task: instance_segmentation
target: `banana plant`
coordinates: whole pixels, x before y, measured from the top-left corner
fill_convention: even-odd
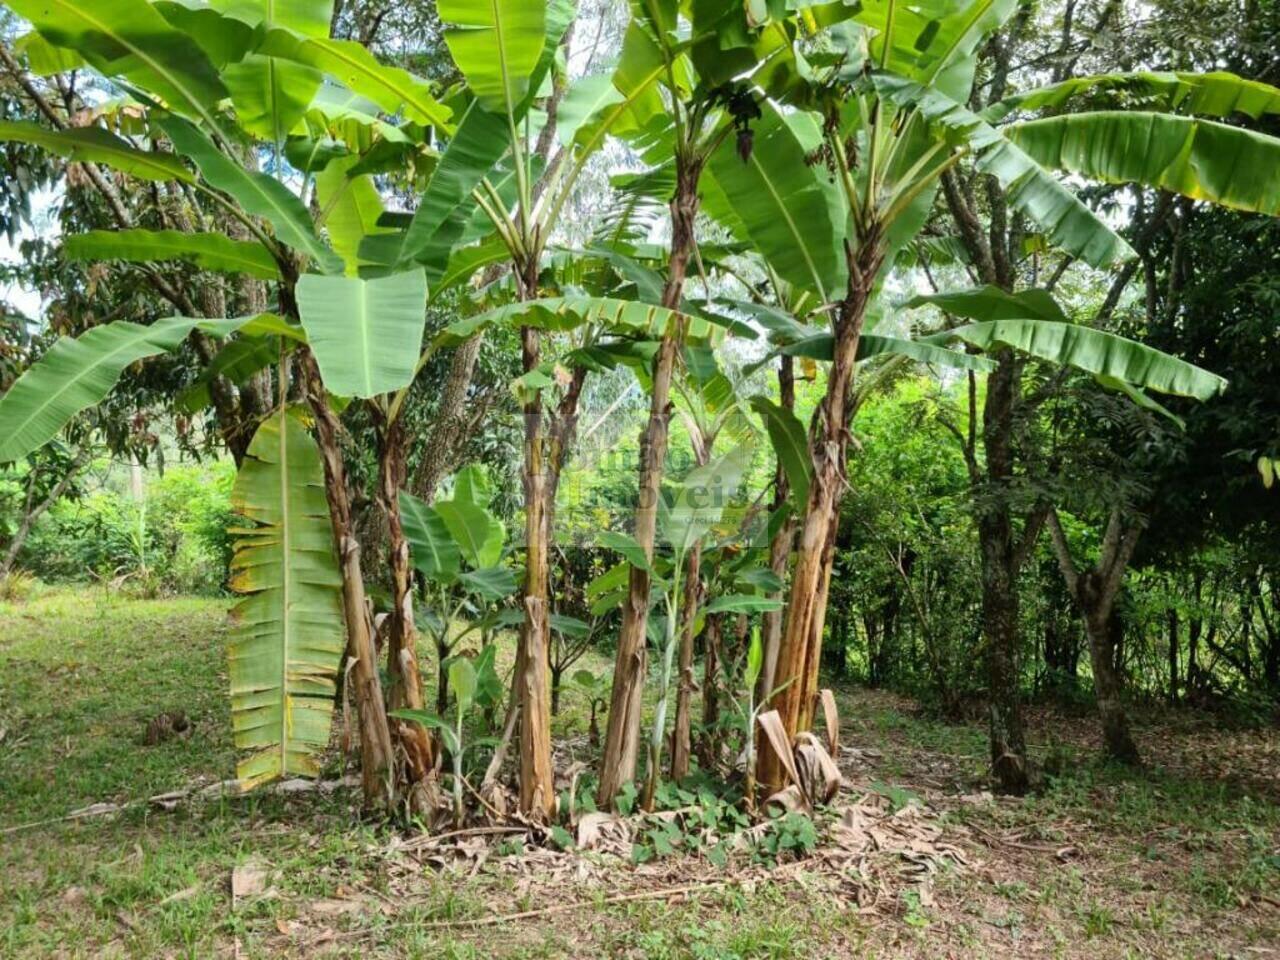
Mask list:
[[[502,562],[506,538],[505,527],[489,508],[490,490],[482,468],[472,465],[459,472],[454,481],[454,495],[429,505],[406,491],[399,491],[400,509],[413,565],[420,577],[421,593],[428,609],[427,623],[438,655],[437,713],[443,713],[447,704],[450,678],[445,666],[459,641],[485,624],[484,614],[488,608],[502,605],[516,590],[515,574]],[[471,623],[459,633],[454,624],[464,619]]]
[[[642,795],[642,808],[651,811],[661,774],[661,762],[676,654],[679,644],[678,627],[681,622],[685,590],[683,575],[691,552],[699,541],[720,521],[750,466],[753,449],[750,442],[745,442],[705,465],[694,468],[678,483],[665,492],[658,509],[658,531],[668,550],[659,564],[645,557],[643,548],[635,538],[615,532],[605,532],[599,537],[601,545],[618,551],[631,568],[643,563],[658,593],[665,613],[660,636],[654,636],[661,655],[656,708],[648,748],[647,778]],[[620,583],[609,598],[616,604],[630,595],[630,584],[624,592]]]
[[[489,655],[476,658],[475,663],[463,655],[441,664],[441,672],[448,675],[448,689],[452,691],[455,708],[452,724],[445,717],[447,704],[442,704],[437,715],[418,709],[402,709],[391,712],[393,717],[418,724],[439,734],[451,758],[452,772],[452,798],[455,829],[461,828],[465,818],[464,787],[465,782],[464,763],[466,750],[485,745],[489,741],[483,738],[469,743],[464,743],[464,721],[474,706],[483,707],[486,697],[491,697],[495,689],[500,691],[501,686],[495,671],[492,653],[493,647],[488,647]]]
[[[128,363],[178,346],[194,330],[276,337],[282,353],[291,348],[319,440],[330,517],[342,575],[343,600],[359,710],[366,797],[374,805],[390,803],[391,748],[367,617],[337,427],[326,387],[341,395],[371,398],[407,388],[416,369],[402,347],[421,343],[426,284],[418,267],[378,276],[360,276],[359,241],[369,225],[371,183],[343,174],[378,142],[421,142],[377,114],[401,111],[412,124],[450,126],[450,110],[435,99],[428,84],[403,71],[382,66],[360,45],[326,38],[332,5],[324,0],[280,7],[266,1],[205,10],[141,0],[22,2],[12,6],[66,63],[87,65],[126,94],[138,116],[127,127],[153,148],[100,126],[50,129],[20,122],[0,126],[0,139],[32,143],[79,162],[110,167],[142,179],[173,182],[240,226],[247,241],[196,231],[180,240],[138,229],[91,236],[71,245],[72,254],[147,263],[186,258],[205,268],[236,272],[278,284],[278,314],[237,320],[174,318],[144,327],[126,322],[107,325],[59,345],[0,401],[0,422],[8,439],[4,455],[17,455],[50,439],[72,415],[103,398]],[[244,163],[245,145],[287,157],[302,174],[302,189]],[[287,773],[285,764],[256,770],[254,781]],[[317,157],[346,159],[331,172]],[[277,377],[282,398],[287,392],[284,363]],[[321,129],[332,148],[318,148]],[[352,320],[359,337],[347,337]]]
[[[937,13],[889,0],[872,0],[847,7],[808,7],[794,12],[766,10],[763,19],[737,20],[735,49],[748,60],[772,53],[768,67],[757,72],[758,92],[793,108],[782,119],[808,157],[819,161],[829,175],[817,184],[834,230],[833,243],[841,250],[834,303],[825,313],[831,328],[819,355],[830,356],[826,387],[808,444],[812,467],[779,657],[778,679],[798,678],[775,703],[789,736],[810,724],[817,679],[831,552],[844,476],[850,408],[848,401],[863,332],[878,303],[883,271],[925,223],[941,178],[965,161],[1003,186],[1011,208],[1040,230],[1048,244],[1099,269],[1131,255],[1130,246],[1053,174],[1058,169],[1116,182],[1136,181],[1250,209],[1273,210],[1279,185],[1271,174],[1246,173],[1233,163],[1238,154],[1254,158],[1249,170],[1273,171],[1280,142],[1242,129],[1181,116],[1080,114],[1001,126],[967,108],[978,48],[1015,12],[1017,0],[976,0]],[[823,257],[799,258],[784,246],[786,220],[763,204],[738,204],[725,219],[733,229],[748,232],[764,257],[786,269],[790,280],[821,283]],[[745,195],[747,183],[769,183],[768,170],[721,163],[714,171],[725,192]],[[772,788],[783,782],[778,758],[762,753],[761,778]],[[817,210],[812,191],[787,190],[802,196]],[[784,171],[788,181],[799,176],[794,168]]]
[[[719,367],[711,348],[699,345],[686,345],[684,352],[684,375],[674,382],[677,397],[676,412],[683,422],[697,468],[708,466],[717,441],[722,435],[737,444],[753,439],[753,428],[738,388]],[[703,586],[701,573],[703,542],[700,537],[687,549],[681,618],[677,626],[679,633],[679,653],[677,697],[669,777],[679,781],[688,775],[692,750],[692,694],[696,685],[693,674],[694,644]]]
[[[704,16],[714,5],[693,3],[691,10],[671,0],[639,0],[633,3],[614,86],[635,101],[632,113],[638,124],[628,137],[645,159],[670,172],[673,186],[670,198],[671,237],[666,274],[658,297],[662,307],[680,309],[690,264],[696,265],[696,223],[699,207],[699,186],[707,161],[736,130],[741,143],[756,112],[755,102],[730,78],[713,83],[700,74],[690,51],[710,41],[718,27]],[[629,594],[623,609],[605,747],[601,760],[597,803],[611,803],[623,785],[634,780],[641,726],[640,695],[644,680],[651,571],[648,562],[630,567]],[[650,375],[650,413],[641,444],[634,536],[646,560],[652,560],[668,433],[668,409],[672,379],[686,330],[679,322],[661,337]],[[691,33],[686,36],[680,14],[689,13]],[[642,90],[640,80],[646,79],[655,86]]]
[[[422,262],[430,275],[443,270],[477,211],[490,221],[494,236],[477,244],[474,261],[510,262],[518,302],[537,300],[547,244],[585,166],[616,125],[634,121],[636,104],[657,79],[639,80],[633,90],[621,89],[606,75],[583,77],[567,89],[558,59],[562,42],[577,12],[573,0],[547,2],[452,0],[439,4],[447,44],[467,84],[467,107],[443,154],[423,200],[403,234],[379,246],[391,254],[388,263]],[[526,555],[523,609],[527,615],[518,659],[521,739],[520,803],[524,812],[549,816],[555,799],[550,753],[550,707],[547,698],[549,628],[548,610],[550,525],[558,479],[588,368],[574,366],[549,416],[544,397],[554,385],[537,324],[520,326],[524,374],[518,386],[525,423],[524,464]],[[536,120],[533,107],[544,99],[550,108]]]

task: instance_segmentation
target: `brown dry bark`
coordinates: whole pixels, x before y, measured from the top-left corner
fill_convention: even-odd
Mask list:
[[[536,392],[523,408],[525,422],[523,484],[526,520],[526,572],[523,594],[525,618],[521,631],[516,671],[519,695],[520,777],[520,809],[528,815],[551,816],[555,800],[550,741],[549,578],[550,516],[541,395]],[[539,331],[526,327],[521,330],[523,368],[527,373],[540,363]],[[532,297],[536,280],[524,289]]]
[[[635,779],[641,722],[641,700],[647,665],[647,626],[651,580],[647,570],[631,567],[617,651],[605,745],[601,763],[597,805],[608,810],[623,785]],[[683,327],[665,332],[654,361],[650,415],[640,441],[638,501],[635,514],[634,536],[648,560],[653,558],[658,500],[664,467],[671,411],[670,386],[683,335]],[[678,310],[695,240],[694,231],[699,202],[697,191],[702,162],[677,155],[677,187],[670,205],[672,232],[668,274],[662,297],[662,306]]]
[[[778,656],[781,641],[784,611],[778,610],[763,613],[763,662],[756,688],[756,702],[763,703],[774,689]],[[778,529],[770,543],[770,569],[785,583],[786,572],[795,537],[796,519],[791,515]],[[781,406],[786,410],[795,411],[794,359],[785,355],[780,357],[778,376]],[[774,493],[771,509],[775,512],[783,508],[790,495],[790,486],[786,471],[780,461],[775,468]],[[779,591],[774,597],[782,597]]]
[[[406,477],[406,438],[403,423],[399,418],[379,424],[379,470],[377,500],[387,523],[388,565],[391,576],[392,604],[386,630],[387,660],[390,689],[386,692],[389,710],[425,708],[424,693],[418,666],[417,637],[413,605],[413,584],[409,545],[404,533],[399,504],[399,491],[404,488]],[[399,783],[405,787],[424,780],[432,771],[435,759],[434,739],[424,725],[392,718],[390,724],[395,742],[403,755],[404,769]]]
[[[808,438],[813,469],[805,512],[800,528],[786,618],[777,659],[775,686],[787,685],[772,698],[771,706],[778,711],[789,738],[811,726],[814,701],[817,694],[821,646],[839,517],[839,505],[847,487],[846,459],[849,437],[850,393],[855,371],[858,345],[874,281],[884,258],[878,235],[862,237],[857,249],[849,257],[850,277],[848,291],[837,312],[834,324],[834,349],[825,392],[814,415]],[[786,775],[780,758],[766,741],[761,747],[756,777],[769,794],[785,786]]]
[[[691,730],[692,693],[696,688],[693,665],[696,617],[703,592],[701,578],[701,542],[697,542],[688,556],[681,613],[677,690],[677,700],[671,747],[670,778],[677,781],[688,776],[692,751]]]
[[[392,782],[392,745],[378,670],[360,560],[360,549],[352,527],[351,506],[339,437],[340,425],[330,406],[318,367],[309,349],[303,348],[296,354],[304,382],[305,395],[315,417],[317,439],[324,468],[326,493],[342,577],[343,606],[348,638],[347,655],[353,662],[350,674],[359,723],[363,793],[366,806],[373,810],[388,811],[394,803],[394,786]]]

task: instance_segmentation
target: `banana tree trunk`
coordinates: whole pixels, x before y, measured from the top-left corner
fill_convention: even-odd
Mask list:
[[[549,611],[550,551],[554,526],[555,501],[565,458],[576,433],[577,411],[586,376],[585,368],[577,368],[548,425],[544,422],[541,399],[525,404],[525,440],[523,480],[526,506],[526,576],[523,593],[526,615],[515,664],[513,699],[497,761],[518,726],[520,738],[520,809],[527,814],[550,816],[555,809],[554,776],[550,745],[550,721],[555,712],[555,691],[551,676]],[[527,371],[537,365],[539,346],[537,330],[522,330],[523,359]],[[486,783],[497,777],[501,761],[489,766]]]
[[[548,593],[549,587],[549,512],[541,395],[536,395],[523,408],[525,423],[523,484],[526,526],[526,571],[523,594],[524,617],[517,660],[520,709],[520,810],[527,814],[550,816],[555,800],[550,740],[550,697]],[[524,371],[529,372],[539,364],[539,331],[526,327],[521,330]]]
[[[681,633],[678,665],[679,673],[670,770],[670,778],[677,781],[688,776],[692,746],[691,739],[691,719],[692,695],[695,685],[693,662],[696,617],[702,592],[701,577],[701,541],[691,548],[685,577],[680,629]]]
[[[379,436],[379,475],[378,500],[387,522],[388,542],[388,561],[392,586],[392,604],[387,631],[387,660],[389,681],[388,705],[391,710],[424,708],[423,688],[418,666],[417,637],[413,605],[413,586],[409,547],[403,528],[398,497],[406,482],[406,439],[402,421],[397,419],[388,424],[381,424]],[[431,734],[424,725],[392,719],[390,723],[396,744],[403,750],[405,765],[402,786],[406,788],[425,779],[433,769],[435,752]]]
[[[341,570],[344,614],[348,637],[347,655],[354,663],[351,672],[360,733],[362,782],[365,805],[371,809],[389,811],[394,804],[394,793],[391,778],[392,756],[391,740],[376,659],[360,561],[360,549],[354,533],[344,464],[339,439],[339,424],[329,404],[318,367],[310,351],[304,348],[297,353],[308,402],[315,416],[317,439],[324,467],[326,493]]]
[[[763,630],[764,642],[762,667],[755,693],[757,703],[764,703],[776,686],[777,665],[783,625],[783,610],[768,611],[763,614]],[[795,534],[796,523],[794,517],[789,517],[779,528],[770,543],[770,568],[784,583]],[[781,407],[794,412],[795,400],[794,375],[794,362],[792,357],[784,355],[780,359],[778,374]],[[778,463],[775,472],[772,510],[777,511],[785,505],[790,495],[789,479],[782,464]],[[781,592],[771,596],[781,598]]]
[[[641,702],[647,662],[647,626],[651,580],[647,571],[633,566],[630,570],[628,594],[623,605],[623,621],[619,636],[604,753],[602,757],[597,802],[601,808],[609,809],[622,786],[634,780],[641,727]],[[670,414],[670,386],[684,330],[666,331],[654,362],[650,415],[640,442],[639,485],[633,534],[648,560],[652,560],[656,529],[657,508],[667,445]],[[668,275],[662,295],[663,307],[678,309],[693,247],[698,201],[697,188],[702,164],[677,156],[677,185],[671,204],[672,236]]]
[[[778,653],[774,687],[786,685],[771,699],[771,706],[778,711],[789,741],[811,725],[829,586],[839,518],[839,506],[847,486],[846,459],[849,435],[850,397],[860,336],[874,282],[884,257],[877,238],[864,238],[850,264],[850,287],[835,319],[833,360],[828,372],[827,388],[814,417],[809,440],[812,476],[796,554],[786,618]],[[769,794],[785,786],[786,775],[783,764],[766,739],[759,752],[757,779]]]
[[[713,613],[707,616],[704,632],[704,657],[702,733],[699,740],[698,753],[701,765],[709,771],[719,763],[719,723],[720,719],[719,702],[719,679],[720,645],[723,627],[723,614]]]

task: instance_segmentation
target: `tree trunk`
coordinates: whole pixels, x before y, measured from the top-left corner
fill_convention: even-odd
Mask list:
[[[672,738],[670,778],[677,781],[688,776],[692,746],[691,739],[691,707],[692,693],[696,686],[693,673],[694,631],[696,616],[702,592],[700,568],[701,564],[701,541],[693,546],[689,556],[685,579],[680,630],[679,671],[676,712]]]
[[[514,680],[517,689],[514,707],[518,712],[520,744],[520,810],[529,816],[548,817],[554,812],[555,796],[550,730],[551,718],[558,709],[559,676],[553,678],[550,657],[550,555],[554,523],[555,503],[561,472],[576,430],[577,410],[586,375],[586,368],[577,368],[549,424],[545,424],[540,394],[524,405],[525,438],[523,483],[526,509],[526,574],[523,596],[526,615],[517,652]],[[522,329],[523,366],[526,371],[534,369],[539,361],[538,330]],[[536,274],[523,275],[522,297],[536,297]]]
[[[1015,389],[1018,379],[1015,359],[1009,349],[997,353],[997,369],[990,375],[983,412],[983,442],[986,455],[988,494],[978,511],[977,524],[982,565],[982,619],[985,644],[989,703],[989,738],[993,780],[1000,791],[1020,796],[1030,786],[1019,687],[1020,606],[1018,590],[1018,567],[1008,487],[1012,478],[1012,454],[1010,444]]]
[[[1091,606],[1085,614],[1086,631],[1088,635],[1096,698],[1102,727],[1104,752],[1109,758],[1128,764],[1138,764],[1140,757],[1130,732],[1123,700],[1120,680],[1114,666],[1115,642],[1113,619],[1109,605],[1091,599]]]
[[[549,585],[549,518],[541,394],[536,394],[524,407],[525,427],[523,483],[526,520],[526,571],[523,594],[525,618],[521,631],[518,665],[520,712],[520,810],[528,815],[549,816],[553,811],[555,798],[550,739],[551,706],[550,701],[548,593]],[[522,329],[523,367],[526,372],[533,370],[540,361],[538,331],[527,327]]]
[[[402,420],[396,419],[389,424],[381,423],[379,431],[379,476],[378,499],[387,523],[388,559],[392,589],[392,605],[387,628],[387,661],[389,682],[388,705],[390,709],[423,709],[425,705],[417,652],[417,633],[414,618],[412,573],[409,546],[404,533],[398,497],[406,482],[406,439]],[[407,787],[426,778],[434,767],[434,746],[429,731],[421,724],[392,718],[391,727],[396,743],[403,752],[405,767],[402,786]]]
[[[350,502],[343,459],[338,438],[340,427],[330,406],[314,357],[305,348],[297,353],[304,378],[307,399],[315,417],[318,444],[324,466],[326,492],[334,536],[341,567],[343,604],[348,637],[348,658],[355,662],[351,672],[360,731],[363,792],[366,806],[379,811],[389,811],[395,801],[391,779],[392,746],[376,659],[360,561],[360,549],[352,529]]]
[[[763,613],[763,630],[764,644],[762,669],[756,685],[756,702],[763,703],[774,689],[783,623],[783,611],[780,609]],[[770,543],[770,569],[784,584],[796,528],[795,517],[789,516],[779,527]],[[794,411],[795,399],[793,358],[785,355],[780,358],[778,373],[780,404],[785,410]],[[779,461],[775,469],[772,511],[784,508],[790,495],[790,486],[786,471]],[[782,595],[780,591],[772,597],[780,599]]]
[[[1113,759],[1132,764],[1139,763],[1139,753],[1130,733],[1123,702],[1117,655],[1122,628],[1115,607],[1125,571],[1135,549],[1141,530],[1137,524],[1124,528],[1120,508],[1112,509],[1102,540],[1100,558],[1094,568],[1081,572],[1075,568],[1065,534],[1055,511],[1049,513],[1051,543],[1067,586],[1084,620],[1094,681],[1096,699],[1101,722],[1105,754]]]
[[[1179,655],[1178,651],[1179,639],[1179,617],[1176,608],[1171,607],[1167,612],[1168,638],[1167,636],[1168,647],[1167,652],[1169,676],[1167,699],[1170,705],[1174,705],[1178,702],[1179,680]]]
[[[698,752],[700,764],[704,769],[712,770],[719,761],[719,681],[720,641],[722,633],[723,615],[718,612],[707,616],[703,634],[704,646],[704,665],[702,733],[700,737]]]
[[[473,420],[468,414],[468,401],[475,368],[483,340],[483,332],[456,346],[451,358],[449,372],[440,391],[436,415],[424,442],[420,463],[411,482],[413,493],[428,503],[432,502],[440,483],[457,468],[469,437]],[[492,266],[484,277],[485,282],[495,281],[501,271]]]
[[[825,613],[839,518],[839,505],[847,486],[846,459],[850,413],[849,396],[855,370],[857,349],[868,302],[883,256],[877,237],[863,238],[858,255],[850,265],[850,289],[836,316],[833,359],[828,374],[827,389],[815,413],[810,431],[809,448],[813,471],[795,559],[784,631],[779,648],[775,684],[786,686],[772,698],[772,708],[777,709],[789,740],[810,726],[816,691]],[[757,779],[769,794],[786,786],[783,763],[766,739],[760,749]]]
[[[640,735],[642,693],[647,671],[647,623],[649,611],[650,575],[634,565],[630,570],[628,595],[624,602],[622,626],[619,637],[604,751],[602,755],[597,805],[608,810],[623,785],[634,780]],[[656,512],[666,452],[670,414],[670,385],[683,335],[683,329],[665,331],[654,363],[650,415],[640,442],[639,481],[634,536],[648,560],[652,560],[656,528]],[[677,188],[671,203],[672,236],[668,278],[663,289],[662,305],[670,309],[679,308],[689,259],[692,253],[698,201],[697,186],[702,164],[677,156]]]

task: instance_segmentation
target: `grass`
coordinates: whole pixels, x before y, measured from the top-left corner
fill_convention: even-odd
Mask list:
[[[1137,772],[1093,762],[1092,725],[1039,715],[1031,730],[1039,756],[1055,755],[1059,772],[1033,797],[996,803],[975,801],[986,761],[982,726],[928,721],[904,698],[861,690],[841,690],[842,742],[880,755],[853,768],[852,779],[899,809],[923,801],[940,812],[942,825],[962,840],[975,868],[936,875],[931,892],[891,876],[873,914],[863,914],[843,895],[803,873],[722,889],[692,900],[604,904],[609,885],[548,884],[539,867],[495,859],[477,873],[398,865],[383,855],[394,835],[384,826],[361,822],[351,794],[260,795],[181,805],[171,812],[133,805],[117,816],[64,822],[6,834],[0,849],[0,957],[184,957],[239,956],[486,957],[798,958],[802,957],[1242,955],[1280,943],[1280,797],[1241,784],[1274,783],[1275,733],[1212,740],[1233,752],[1233,767],[1258,766],[1244,781],[1201,774],[1205,742],[1195,733],[1144,736],[1154,762]],[[0,604],[0,829],[55,818],[96,802],[120,803],[234,774],[225,692],[226,601],[215,599],[134,600],[99,589],[38,588],[22,601]],[[442,930],[430,924],[546,906],[567,897],[589,905],[545,919],[499,927]],[[180,709],[194,721],[191,737],[143,747],[144,726],[157,712]],[[267,895],[230,905],[229,877],[250,859],[270,865]],[[611,869],[640,887],[662,887],[683,868],[674,860]],[[569,689],[557,735],[585,740],[586,707]],[[330,939],[303,948],[292,931],[332,930]],[[359,914],[325,913],[357,895]],[[976,830],[1026,846],[983,842]],[[593,656],[588,669],[607,670],[607,659]],[[1063,859],[1036,848],[1074,850]]]

